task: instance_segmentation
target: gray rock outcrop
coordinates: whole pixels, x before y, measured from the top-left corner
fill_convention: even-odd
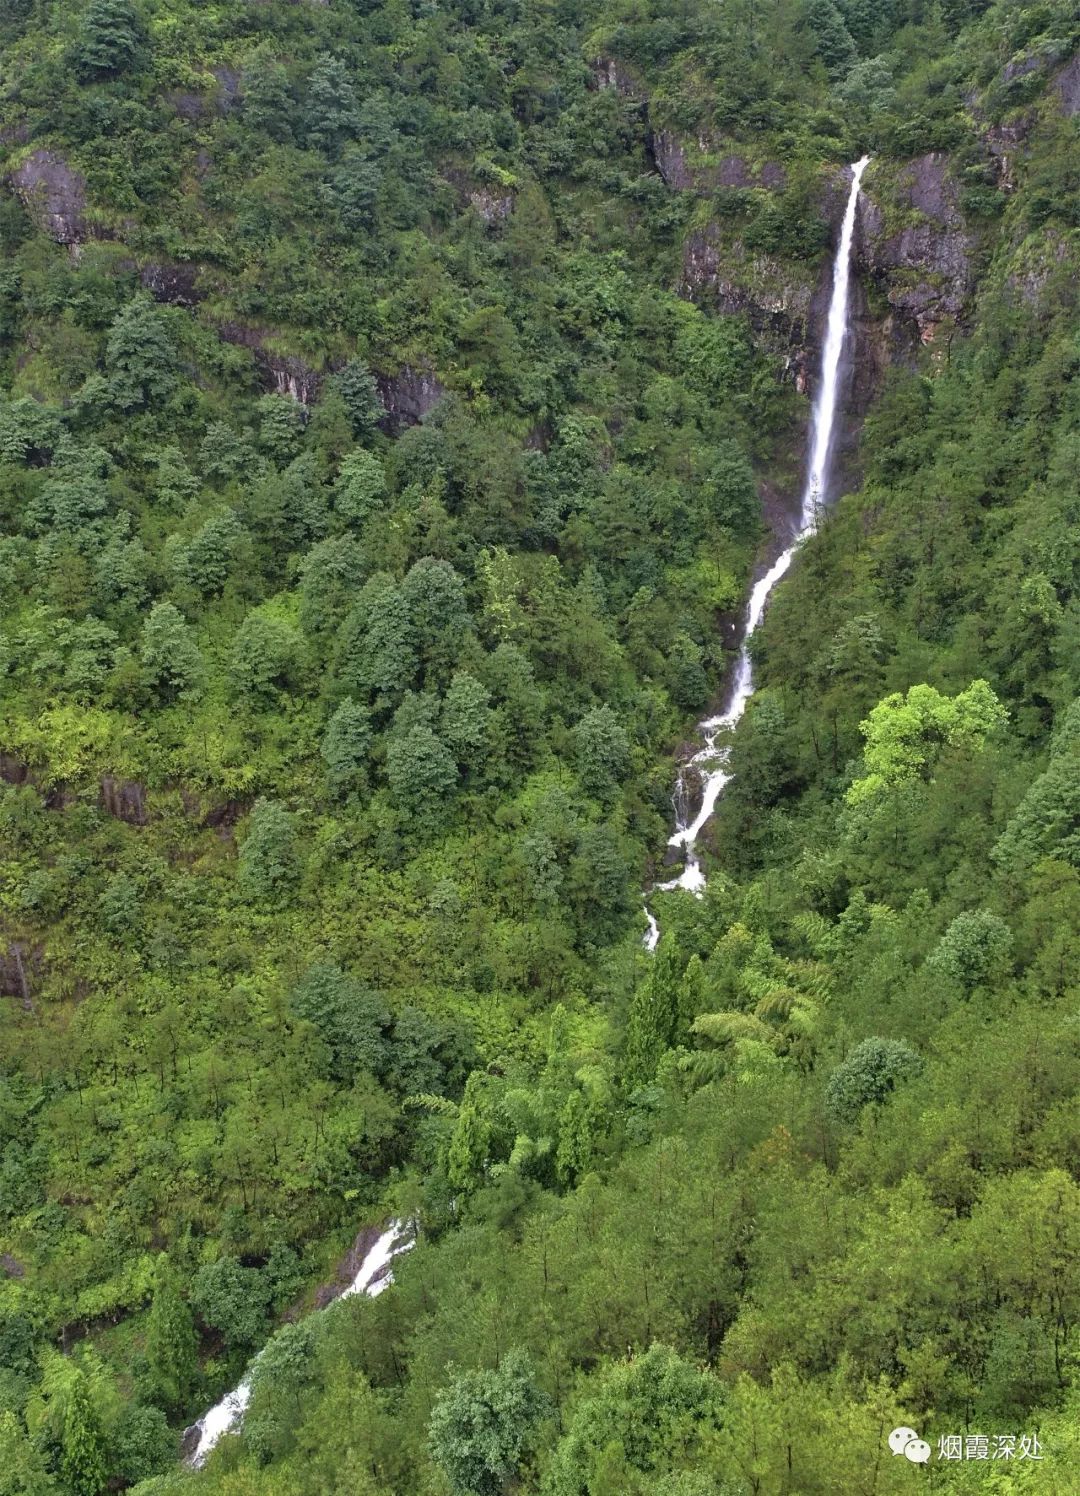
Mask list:
[[[76,247],[90,237],[85,215],[86,201],[86,184],[83,175],[69,166],[59,154],[46,148],[40,148],[29,154],[10,174],[12,186],[33,218],[60,244]]]

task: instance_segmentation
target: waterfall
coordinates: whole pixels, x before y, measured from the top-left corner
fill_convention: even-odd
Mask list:
[[[677,795],[678,819],[668,845],[684,850],[683,871],[677,878],[655,885],[656,890],[686,889],[700,896],[706,881],[695,848],[699,834],[712,815],[718,799],[731,776],[727,769],[729,746],[717,741],[741,719],[754,688],[749,642],[762,617],[771,592],[789,568],[802,541],[815,529],[819,515],[828,499],[829,464],[833,442],[838,390],[848,325],[848,299],[851,253],[860,183],[870,157],[864,156],[851,167],[852,179],[833,267],[832,286],[822,353],[819,386],[812,412],[808,466],[795,538],[753,587],[745,614],[740,648],[726,710],[698,724],[704,745],[689,762],[702,768],[704,788],[700,810],[688,823],[681,808],[682,796]],[[659,928],[651,913],[646,909],[649,926],[643,944],[652,952],[659,939]]]
[[[259,1359],[257,1355],[248,1368],[241,1382],[184,1433],[184,1445],[187,1463],[195,1469],[203,1465],[214,1447],[224,1435],[240,1425],[251,1399],[254,1373]],[[392,1221],[367,1252],[354,1277],[333,1303],[358,1293],[373,1297],[377,1295],[392,1281],[390,1266],[394,1257],[407,1250],[413,1244],[409,1228],[400,1221]]]

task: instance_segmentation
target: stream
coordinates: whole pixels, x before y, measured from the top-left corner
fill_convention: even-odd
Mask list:
[[[204,1464],[210,1453],[223,1436],[239,1427],[251,1398],[253,1374],[259,1359],[256,1355],[238,1385],[184,1432],[185,1459],[188,1465],[197,1468]],[[402,1221],[391,1221],[368,1250],[353,1278],[332,1303],[359,1293],[374,1297],[383,1291],[393,1279],[390,1267],[393,1259],[413,1246],[412,1230]]]
[[[812,409],[809,461],[794,540],[753,585],[744,615],[737,659],[724,711],[697,724],[703,745],[680,771],[673,798],[677,825],[667,844],[683,852],[683,870],[676,878],[653,885],[652,892],[684,889],[700,897],[707,883],[696,848],[699,835],[712,816],[718,800],[731,778],[728,768],[730,731],[742,717],[754,689],[750,639],[762,619],[770,594],[789,569],[802,542],[814,531],[829,496],[830,467],[840,378],[849,322],[849,287],[852,244],[861,179],[870,158],[865,156],[851,166],[852,179],[834,262],[818,392]],[[703,779],[702,803],[693,819],[687,819],[689,800],[686,769],[698,769]],[[644,940],[646,950],[654,951],[660,937],[659,925],[646,904],[648,927]]]
[[[794,540],[753,585],[744,617],[738,655],[724,711],[699,723],[702,745],[679,774],[675,792],[676,826],[668,845],[682,850],[684,863],[679,877],[654,885],[653,891],[686,890],[701,896],[707,883],[695,845],[730,777],[727,766],[729,753],[728,734],[743,715],[754,688],[749,642],[762,617],[771,592],[787,572],[803,540],[813,532],[827,499],[830,461],[842,361],[848,329],[848,297],[851,251],[861,178],[870,158],[865,156],[851,167],[852,180],[833,268],[832,287],[822,355],[820,385],[812,412],[810,451],[806,480]],[[240,1383],[184,1433],[187,1464],[199,1468],[224,1435],[239,1427],[250,1400],[257,1355]],[[412,1233],[402,1222],[393,1221],[373,1243],[341,1298],[360,1293],[376,1296],[392,1281],[392,1258],[412,1246]],[[688,820],[690,798],[685,773],[687,766],[701,770],[704,790],[698,812]],[[644,943],[651,952],[661,938],[658,923],[646,905],[648,928]]]

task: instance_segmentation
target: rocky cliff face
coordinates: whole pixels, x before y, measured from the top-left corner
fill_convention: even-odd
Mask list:
[[[394,434],[421,421],[446,393],[446,389],[430,369],[406,366],[394,375],[375,372],[376,382],[386,415],[380,422],[384,430]]]
[[[86,184],[83,175],[69,166],[56,152],[46,149],[36,149],[10,171],[10,183],[32,217],[59,244],[76,247],[88,237],[89,232],[85,214],[86,206]]]
[[[958,191],[945,156],[932,153],[905,164],[867,170],[856,227],[851,336],[841,395],[845,419],[839,435],[841,451],[852,448],[857,430],[890,365],[912,363],[923,346],[945,346],[953,331],[964,324],[974,290],[976,241],[960,211]],[[760,340],[783,360],[783,370],[801,392],[812,396],[828,302],[832,260],[847,191],[848,172],[831,170],[821,181],[820,211],[830,228],[830,246],[816,264],[748,251],[727,217],[690,230],[684,242],[680,286],[682,294],[724,313],[745,313]]]
[[[217,329],[223,341],[251,349],[263,388],[270,392],[286,395],[303,404],[313,404],[317,398],[325,373],[312,368],[297,356],[277,353],[266,346],[266,340],[272,336],[272,331],[227,321]]]
[[[963,322],[973,290],[975,240],[959,209],[959,194],[945,155],[931,152],[888,174],[869,171],[857,221],[854,263],[859,274],[874,284],[891,310],[896,327],[912,323],[920,343],[928,345]],[[909,341],[911,327],[900,342]]]
[[[667,186],[703,192],[723,188],[760,188],[771,191],[782,190],[786,183],[786,174],[782,165],[773,161],[753,163],[744,155],[724,150],[723,143],[703,134],[690,145],[671,131],[661,129],[651,136],[651,151],[656,168]]]
[[[765,346],[785,360],[785,368],[802,393],[807,387],[812,352],[818,330],[815,315],[820,310],[819,275],[812,267],[786,262],[772,255],[750,251],[717,222],[691,232],[685,239],[679,289],[683,295],[726,315],[745,313],[756,334]]]

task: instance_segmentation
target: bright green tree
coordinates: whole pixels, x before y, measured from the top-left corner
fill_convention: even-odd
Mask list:
[[[629,741],[626,733],[613,710],[605,704],[591,709],[582,716],[573,731],[579,773],[583,787],[590,793],[605,799],[612,795],[620,778],[625,774],[629,765]]]
[[[649,974],[637,987],[631,1000],[626,1030],[626,1076],[630,1084],[644,1084],[652,1080],[662,1055],[676,1043],[680,1028],[680,991],[682,971],[681,961],[674,939],[665,935],[656,949]]]
[[[4,1408],[0,1413],[0,1496],[53,1496],[58,1490],[54,1480],[48,1473],[43,1455],[35,1448],[14,1411]]]
[[[84,1374],[76,1368],[72,1368],[66,1390],[61,1438],[61,1473],[77,1496],[100,1496],[108,1475],[106,1435],[92,1401]]]
[[[297,876],[299,865],[297,842],[297,818],[279,802],[261,798],[255,802],[239,852],[239,871],[241,884],[248,893],[263,899],[278,897],[285,893]]]
[[[188,699],[199,694],[205,679],[205,669],[201,655],[190,628],[177,608],[172,603],[158,603],[152,609],[143,626],[140,652],[144,682],[162,702]]]
[[[361,449],[349,453],[343,461],[334,486],[334,507],[344,520],[358,526],[365,524],[384,504],[386,489],[386,477],[381,463],[373,453]]]
[[[295,629],[284,620],[268,613],[253,611],[247,615],[235,634],[228,667],[230,687],[236,696],[258,707],[267,707],[276,703],[281,692],[289,690],[298,684],[304,665],[304,648],[302,639]]]
[[[846,796],[850,804],[858,804],[882,792],[920,779],[929,780],[941,755],[948,747],[969,753],[981,750],[988,736],[1006,724],[1007,713],[985,680],[977,680],[954,698],[948,698],[929,685],[913,685],[904,696],[897,692],[883,699],[860,726],[866,740],[863,756],[867,774],[853,783]]]
[[[456,1190],[467,1191],[473,1189],[481,1178],[487,1161],[490,1138],[490,1126],[486,1112],[483,1075],[476,1070],[469,1075],[450,1142],[447,1158],[447,1174],[451,1184]]]
[[[543,1485],[545,1496],[606,1496],[618,1489],[639,1491],[638,1475],[650,1476],[652,1481],[681,1467],[692,1468],[703,1438],[717,1429],[723,1419],[724,1389],[715,1376],[690,1364],[667,1346],[654,1344],[641,1356],[605,1367],[576,1400]]]

